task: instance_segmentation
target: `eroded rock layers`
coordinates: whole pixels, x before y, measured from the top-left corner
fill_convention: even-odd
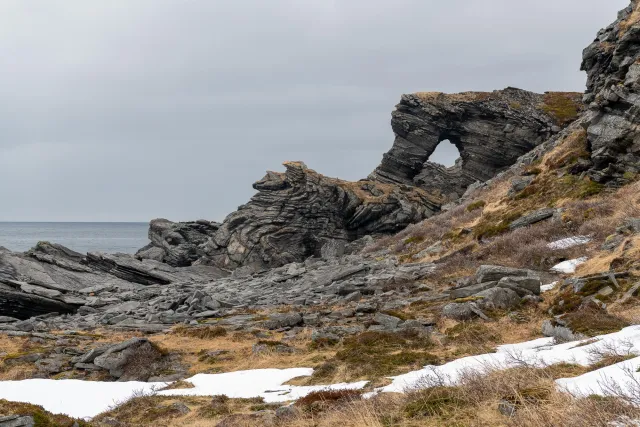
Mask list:
[[[285,173],[268,172],[263,179],[255,183],[254,187],[258,192],[249,202],[227,217],[222,225],[211,237],[204,248],[205,255],[199,262],[225,268],[235,268],[244,266],[251,270],[283,265],[313,256],[342,255],[348,243],[365,236],[392,233],[432,215],[439,210],[442,201],[417,188],[364,181],[348,182],[323,176],[307,168],[302,162],[287,162]]]
[[[587,90],[583,100],[588,104],[589,112],[584,116],[593,165],[591,172],[592,179],[601,183],[620,184],[634,177],[640,170],[640,134],[637,127],[640,123],[640,2],[633,0],[630,6],[620,12],[616,21],[599,32],[595,41],[583,51],[582,70],[587,71]]]
[[[392,149],[383,156],[382,164],[368,177],[373,180],[388,183],[398,183],[417,186],[429,191],[438,190],[449,199],[454,200],[461,196],[469,185],[477,181],[484,182],[510,166],[521,156],[546,140],[577,116],[581,108],[580,95],[576,93],[548,93],[543,95],[513,88],[491,92],[469,92],[457,94],[423,93],[403,95],[392,116],[391,124],[396,137]],[[448,140],[457,147],[460,157],[455,166],[448,168],[428,160],[442,140]]]

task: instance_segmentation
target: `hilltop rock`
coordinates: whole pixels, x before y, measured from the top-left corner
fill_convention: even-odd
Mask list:
[[[312,256],[321,257],[339,256],[343,254],[348,243],[368,235],[391,234],[432,215],[439,210],[441,200],[420,189],[399,185],[378,183],[366,181],[350,182],[326,177],[308,168],[301,162],[286,162],[286,173],[268,172],[263,179],[255,183],[254,187],[258,192],[249,202],[227,217],[224,222],[204,246],[204,257],[197,262],[224,268],[233,269],[243,266],[252,271],[303,260]]]
[[[591,153],[592,168],[590,172],[591,178],[597,182],[621,185],[640,171],[640,134],[638,128],[640,121],[638,111],[640,104],[640,2],[633,0],[630,5],[619,13],[616,21],[599,32],[594,42],[584,50],[581,69],[587,72],[587,91],[583,100],[589,104],[589,110],[584,119],[584,125],[587,130],[588,143]]]
[[[579,93],[548,93],[544,95],[513,88],[503,90],[491,92],[469,92],[457,94],[423,93],[403,95],[392,116],[391,124],[396,137],[393,147],[384,156],[381,164],[368,178],[374,181],[412,185],[431,191],[436,190],[453,200],[459,198],[471,183],[486,181],[515,163],[517,159],[561,130],[570,118],[563,116],[558,117],[556,104],[559,100],[572,106],[576,118],[581,107]],[[461,157],[451,169],[428,160],[442,140],[448,140],[458,148]]]

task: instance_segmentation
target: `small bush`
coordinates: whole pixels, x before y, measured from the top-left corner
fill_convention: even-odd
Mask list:
[[[605,334],[616,332],[625,327],[629,326],[628,322],[616,316],[610,314],[603,310],[591,309],[582,309],[575,312],[567,314],[563,319],[572,331],[583,334],[590,337]]]
[[[454,343],[470,345],[479,345],[489,343],[499,342],[501,340],[501,336],[496,332],[491,331],[488,327],[480,323],[466,322],[462,322],[450,328],[445,331],[445,335]]]
[[[467,206],[466,210],[469,212],[471,212],[475,210],[484,208],[486,204],[486,202],[482,200],[478,200],[478,201],[471,203]]]
[[[468,404],[462,397],[459,388],[453,387],[439,386],[417,391],[410,394],[404,407],[404,412],[406,416],[411,418],[424,417],[445,416],[453,413]]]
[[[220,337],[223,337],[227,335],[227,331],[225,328],[218,326],[192,327],[182,326],[182,325],[173,329],[173,333],[182,336],[195,338],[202,339],[212,339]]]
[[[553,117],[558,125],[565,125],[575,120],[578,116],[580,110],[579,107],[579,101],[575,98],[575,94],[559,92],[548,92],[544,98],[544,103],[542,106],[542,110]]]
[[[301,407],[308,407],[319,402],[322,403],[350,402],[361,399],[362,395],[362,391],[350,389],[338,390],[327,390],[329,389],[312,392],[298,400],[295,405]]]

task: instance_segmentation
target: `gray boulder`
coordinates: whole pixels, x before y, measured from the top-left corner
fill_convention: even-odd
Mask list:
[[[122,343],[112,346],[102,354],[96,357],[93,361],[94,365],[109,371],[109,374],[121,381],[146,381],[152,375],[154,366],[162,357],[160,351],[145,338],[134,338]]]
[[[494,309],[504,310],[511,309],[519,306],[520,302],[520,298],[516,292],[510,289],[495,287],[475,294],[475,296],[482,298],[476,301],[476,305],[483,310],[496,310]]]

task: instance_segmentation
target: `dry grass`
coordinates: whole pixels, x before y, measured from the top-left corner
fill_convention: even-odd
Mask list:
[[[619,32],[619,37],[622,37],[627,30],[640,22],[640,3],[637,2],[637,0],[634,1],[633,11],[628,18],[620,23]]]
[[[414,94],[425,102],[470,102],[483,101],[491,99],[494,93],[490,92],[464,92],[452,94],[448,94],[440,92],[418,92]]]
[[[547,92],[544,97],[544,102],[541,109],[553,117],[558,125],[566,125],[576,120],[582,108],[582,104],[580,98],[581,94],[570,92]]]

